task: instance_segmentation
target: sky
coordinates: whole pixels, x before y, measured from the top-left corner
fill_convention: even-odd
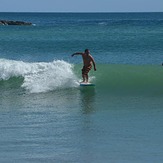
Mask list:
[[[163,0],[0,0],[0,12],[163,12]]]

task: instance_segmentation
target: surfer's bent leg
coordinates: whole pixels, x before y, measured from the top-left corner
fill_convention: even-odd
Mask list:
[[[83,66],[82,72],[83,82],[88,82],[88,77],[89,79],[88,74],[92,67],[92,65],[88,65],[90,66],[85,67],[87,66]]]

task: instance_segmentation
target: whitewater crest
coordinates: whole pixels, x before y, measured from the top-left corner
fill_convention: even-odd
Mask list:
[[[57,89],[63,89],[73,87],[77,87],[78,85],[78,80],[76,76],[73,71],[73,65],[64,61],[60,60],[55,60],[52,62],[46,63],[48,62],[39,62],[31,63],[20,61],[8,60],[4,59],[0,59],[0,80],[7,80],[12,77],[18,77],[22,76],[24,79],[23,83],[21,86],[27,90],[32,93],[46,92]]]

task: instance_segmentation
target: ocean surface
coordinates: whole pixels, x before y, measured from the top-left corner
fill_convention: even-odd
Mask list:
[[[0,163],[19,162],[23,162],[90,163],[163,163],[163,157],[163,69],[162,65],[163,59],[163,13],[0,13],[0,20],[14,20],[32,22],[33,26],[0,26]],[[96,83],[94,87],[80,87],[78,82],[82,80],[81,76],[82,60],[80,56],[70,57],[75,52],[83,52],[86,48],[90,49],[92,55],[96,61],[97,71],[90,70],[89,78],[92,83]]]

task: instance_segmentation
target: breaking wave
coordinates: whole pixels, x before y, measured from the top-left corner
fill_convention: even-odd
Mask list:
[[[78,80],[76,76],[73,72],[73,65],[64,61],[60,60],[55,60],[52,62],[46,63],[48,62],[39,62],[31,63],[20,61],[10,60],[4,59],[0,59],[0,82],[4,81],[8,81],[10,79],[16,78],[17,82],[20,82],[22,87],[32,93],[46,92],[57,89],[64,88],[77,87],[78,85]],[[23,82],[21,82],[20,77],[23,77]],[[15,79],[14,82],[16,82]]]

